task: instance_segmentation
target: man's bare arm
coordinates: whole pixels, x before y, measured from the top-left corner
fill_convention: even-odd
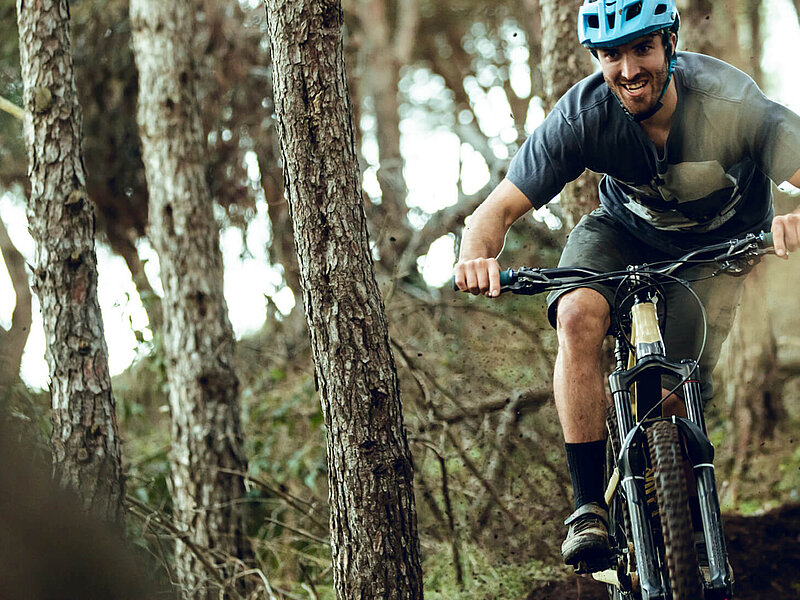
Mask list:
[[[788,256],[788,252],[797,250],[800,246],[800,207],[792,213],[785,215],[776,216],[773,220],[772,227],[774,247],[777,255],[785,258]],[[800,188],[800,169],[787,181],[795,187]]]
[[[496,259],[502,249],[506,234],[513,223],[532,208],[530,201],[515,185],[505,178],[468,219],[464,230],[459,257],[454,269],[455,282],[460,291],[468,291],[474,294],[485,294],[490,297],[499,296],[499,278],[500,268]]]

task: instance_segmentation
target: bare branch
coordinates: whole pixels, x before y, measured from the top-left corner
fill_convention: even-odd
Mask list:
[[[129,495],[124,499],[129,506],[129,512],[140,519],[147,526],[154,525],[170,534],[173,538],[181,540],[190,552],[196,556],[206,569],[207,573],[223,588],[227,588],[226,581],[222,576],[221,570],[212,563],[213,559],[209,555],[213,552],[208,548],[203,548],[193,543],[188,534],[179,530],[166,518],[160,513]],[[237,598],[244,600],[234,589],[226,589]]]
[[[0,96],[0,110],[6,112],[19,120],[24,120],[24,110],[20,107],[13,103],[2,96]]]
[[[29,335],[32,319],[32,296],[29,284],[24,258],[14,245],[1,218],[0,220],[0,250],[12,283],[16,298],[15,307],[12,314],[12,324],[9,330],[5,331],[0,326],[0,341],[2,341],[2,352],[0,356],[0,378],[7,374],[12,380],[18,375],[22,356]]]
[[[284,500],[288,505],[309,518],[314,525],[327,532],[328,528],[327,525],[318,520],[314,515],[317,509],[318,502],[310,502],[292,494],[286,490],[282,489],[283,486],[270,484],[262,479],[254,477],[240,471],[229,469],[219,468],[220,472],[227,473],[241,477],[247,482],[253,483],[266,490],[270,493]]]
[[[445,511],[450,532],[451,538],[451,549],[453,557],[456,579],[459,589],[463,584],[463,573],[461,565],[460,552],[460,547],[458,543],[458,537],[455,525],[454,513],[453,513],[448,484],[448,476],[445,458],[437,453],[437,457],[442,475],[441,480],[441,491],[445,506]]]
[[[552,390],[532,390],[515,393],[511,395],[500,395],[470,406],[461,410],[442,413],[438,416],[441,422],[450,425],[460,422],[465,419],[484,416],[493,412],[501,411],[512,405],[516,406],[516,410],[520,412],[532,412],[548,404],[552,396]]]

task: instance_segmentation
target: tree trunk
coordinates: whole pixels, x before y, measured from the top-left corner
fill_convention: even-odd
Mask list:
[[[28,152],[31,193],[28,211],[29,228],[36,245],[34,264],[34,290],[39,298],[46,340],[53,414],[52,444],[55,475],[61,485],[76,488],[88,510],[107,520],[121,521],[125,486],[121,467],[119,439],[101,314],[97,296],[97,267],[94,240],[95,223],[92,206],[87,196],[81,146],[81,112],[75,88],[69,30],[69,6],[67,0],[36,2],[17,0],[17,10],[25,110],[24,134]]]
[[[0,250],[15,293],[15,305],[12,315],[11,327],[7,331],[0,327],[0,404],[6,398],[11,385],[19,380],[19,372],[23,353],[29,335],[32,318],[32,297],[25,265],[25,259],[15,246],[9,236],[4,223],[0,220]]]
[[[276,109],[286,171],[286,181],[301,271],[305,307],[316,368],[316,378],[326,427],[334,584],[338,599],[380,598],[385,600],[422,598],[422,582],[413,488],[413,466],[403,423],[397,373],[389,342],[385,311],[372,266],[343,60],[341,4],[339,0],[266,0],[274,69]]]
[[[735,503],[739,483],[747,468],[753,450],[760,447],[762,442],[771,436],[777,423],[781,422],[785,412],[777,366],[777,348],[770,321],[764,307],[766,284],[764,265],[760,265],[750,274],[745,282],[740,305],[720,362],[720,372],[724,396],[728,398],[729,412],[733,418],[731,425],[734,448],[734,460],[728,493]]]
[[[186,534],[176,541],[176,563],[185,598],[219,598],[221,585],[227,597],[234,597],[233,581],[253,557],[246,533],[243,474],[248,468],[243,454],[237,382],[233,362],[234,339],[223,294],[223,265],[211,196],[205,178],[204,142],[195,90],[195,74],[191,51],[193,20],[191,1],[135,0],[130,4],[134,51],[139,72],[139,98],[138,119],[150,200],[150,232],[159,257],[163,288],[164,334],[172,423],[171,482],[176,526]],[[242,578],[234,586],[242,593]]]
[[[359,82],[363,90],[360,97],[370,97],[373,102],[376,120],[376,136],[380,162],[377,177],[381,192],[381,203],[376,212],[376,237],[381,265],[390,272],[400,267],[399,260],[410,240],[412,232],[407,219],[407,188],[404,176],[404,163],[400,146],[399,84],[401,67],[409,60],[416,29],[417,11],[416,0],[399,0],[397,27],[392,27],[388,13],[390,9],[388,0],[357,0],[356,7],[364,36],[365,70]],[[404,269],[416,269],[416,264],[402,265]],[[397,272],[395,276],[404,277],[409,273]]]
[[[731,427],[734,447],[734,461],[730,479],[732,483],[726,492],[735,503],[740,478],[746,470],[753,451],[772,435],[777,416],[784,412],[781,389],[778,385],[776,343],[771,331],[771,317],[764,309],[764,299],[767,295],[765,274],[760,266],[750,274],[744,284],[741,302],[727,340],[720,354],[718,374],[723,384],[718,390],[715,401],[726,407],[733,418]],[[717,23],[715,28],[710,27],[704,14],[711,14],[711,4],[705,1],[693,0],[689,3],[694,11],[688,19],[684,19],[686,34],[701,51],[709,52],[722,59],[734,61],[744,55],[750,57],[739,67],[748,70],[759,85],[763,74],[760,68],[762,49],[760,9],[761,0],[744,0],[750,32],[752,47],[743,51],[735,44],[724,44],[730,36],[721,35],[724,24]]]
[[[578,43],[576,31],[579,3],[554,0],[540,0],[541,10],[542,50],[542,74],[544,82],[544,103],[546,110],[550,111],[558,99],[580,80],[592,73],[590,61],[592,56]],[[599,205],[598,187],[600,176],[587,171],[579,179],[565,187],[560,196],[562,210],[568,230],[572,229],[579,219]]]
[[[749,72],[758,85],[763,85],[763,71],[761,65],[761,59],[763,55],[762,23],[761,14],[762,0],[747,0],[746,4],[750,34],[752,50],[749,55]]]
[[[682,27],[679,33],[682,48],[689,51],[703,53],[723,59],[721,48],[717,42],[718,36],[718,30],[714,10],[714,3],[710,0],[684,0],[680,6]]]

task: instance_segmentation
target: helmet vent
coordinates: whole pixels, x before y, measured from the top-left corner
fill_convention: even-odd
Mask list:
[[[638,2],[633,5],[629,7],[626,13],[626,20],[629,21],[641,14],[642,8],[642,2]]]
[[[667,10],[667,5],[665,4],[659,4],[655,9],[654,14],[657,15],[665,13]]]
[[[599,20],[597,15],[589,15],[587,18],[587,22],[586,24],[588,28],[593,29],[599,29]]]
[[[610,12],[612,13],[607,14],[607,18],[608,24],[609,29],[613,29],[615,26],[615,21],[616,13],[614,12]]]

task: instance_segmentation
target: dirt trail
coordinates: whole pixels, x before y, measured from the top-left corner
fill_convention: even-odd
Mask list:
[[[736,579],[736,589],[735,600],[797,600],[800,596],[800,504],[785,506],[760,516],[743,517],[736,515],[725,515],[724,520],[730,556]],[[575,577],[563,582],[552,582],[531,592],[524,600],[608,600],[605,586],[586,578]]]

